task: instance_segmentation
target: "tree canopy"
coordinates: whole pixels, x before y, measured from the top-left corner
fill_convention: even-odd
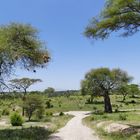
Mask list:
[[[35,28],[28,24],[12,23],[11,24],[5,25],[0,26],[0,82],[1,82],[6,78],[4,77],[9,77],[14,71],[14,70],[16,67],[17,66],[24,69],[29,70],[33,70],[35,73],[35,68],[40,67],[42,68],[46,66],[50,59],[50,56],[48,51],[45,47],[45,45],[39,38],[38,32]]]
[[[17,89],[24,92],[24,96],[26,93],[28,88],[32,85],[38,82],[42,82],[42,80],[40,79],[34,79],[26,78],[22,78],[20,79],[16,79],[10,80],[11,86],[15,89]]]
[[[103,10],[98,17],[94,17],[91,21],[89,25],[87,27],[85,31],[85,35],[90,38],[97,39],[107,39],[110,34],[110,33],[119,31],[120,29],[121,31],[121,35],[123,36],[127,36],[132,35],[138,31],[139,31],[140,23],[140,0],[106,0],[106,2],[105,6]]]
[[[23,106],[25,108],[27,117],[28,117],[29,121],[30,121],[33,114],[34,112],[38,113],[36,114],[39,118],[40,117],[43,115],[44,111],[44,102],[41,96],[37,95],[28,95],[28,98],[24,101]]]
[[[131,81],[132,77],[131,77],[124,71],[120,69],[114,69],[110,70],[109,68],[101,68],[97,69],[93,69],[85,75],[84,84],[86,80],[86,86],[90,88],[94,94],[97,93],[103,96],[104,98],[105,110],[103,111],[111,113],[112,112],[112,108],[110,100],[109,94],[116,90],[120,88],[121,86],[122,85]]]
[[[126,84],[124,85],[123,85],[119,88],[118,92],[122,94],[123,96],[123,101],[122,99],[123,103],[126,99],[126,97],[129,93],[130,95],[130,85]]]

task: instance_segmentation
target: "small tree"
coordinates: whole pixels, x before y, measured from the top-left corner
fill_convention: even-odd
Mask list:
[[[55,91],[55,89],[51,87],[48,87],[48,88],[44,90],[44,94],[45,93],[50,97]]]
[[[26,97],[25,97],[27,93],[27,89],[34,84],[38,82],[41,82],[41,79],[34,79],[26,78],[22,78],[20,79],[16,79],[10,80],[12,88],[15,89],[17,89],[23,92],[23,99],[22,97],[23,101],[24,101]],[[24,106],[23,109],[22,115],[24,116]]]
[[[131,84],[130,87],[130,93],[134,99],[135,95],[139,95],[140,91],[139,89],[139,85],[135,84]]]
[[[97,91],[101,95],[104,97],[104,111],[108,113],[112,113],[112,107],[109,95],[115,90],[120,88],[121,85],[125,83],[128,83],[132,78],[128,76],[128,74],[124,71],[123,71],[120,69],[115,69],[111,70],[107,68],[101,68],[97,69],[94,69],[89,72],[85,75],[85,82],[86,80],[88,84],[89,85],[87,86],[96,91],[95,92]]]
[[[24,105],[23,103],[26,113],[27,116],[29,121],[30,121],[33,114],[36,113],[40,113],[39,116],[39,117],[43,115],[44,111],[43,112],[44,108],[44,102],[42,98],[40,97],[42,96],[36,95],[28,95],[27,99],[24,101]],[[38,117],[38,114],[37,115]]]
[[[123,85],[119,88],[118,92],[122,94],[123,96],[122,102],[123,100],[123,103],[126,99],[126,97],[130,92],[130,85]]]

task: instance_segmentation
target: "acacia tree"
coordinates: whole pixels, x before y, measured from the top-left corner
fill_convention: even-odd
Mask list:
[[[22,78],[20,79],[16,79],[10,80],[10,84],[11,82],[10,86],[11,85],[13,89],[17,89],[21,91],[23,91],[23,92],[24,98],[27,93],[27,89],[34,84],[38,82],[42,82],[42,80],[40,79],[34,79],[26,78]]]
[[[23,92],[23,98],[22,98],[24,102],[25,98],[25,97],[27,93],[27,89],[34,84],[38,82],[39,82],[43,81],[40,79],[34,79],[26,78],[22,78],[20,79],[16,79],[10,80],[12,88],[15,89],[17,89]],[[22,114],[24,117],[24,106],[23,108]]]
[[[28,24],[27,24],[12,23],[8,25],[4,25],[0,26],[0,84],[3,84],[4,86],[4,80],[12,74],[13,74],[15,69],[17,66],[24,69],[34,71],[32,72],[36,72],[35,68],[39,68],[39,67],[43,68],[47,66],[46,64],[49,62],[50,58],[49,54],[46,48],[45,49],[45,44],[40,40],[38,36],[38,32],[35,28]]]
[[[111,34],[109,33],[120,31],[118,30],[125,31],[120,35],[125,36],[127,36],[132,35],[138,31],[139,31],[140,23],[140,0],[106,0],[106,3],[104,9],[96,19],[96,17],[92,19],[90,23],[87,27],[85,33],[86,36],[95,39],[106,39]]]
[[[107,68],[101,68],[97,69],[93,69],[85,75],[85,79],[83,79],[89,83],[89,85],[88,86],[92,88],[96,93],[96,91],[100,91],[100,96],[101,94],[104,98],[104,111],[108,113],[112,113],[112,107],[109,95],[115,90],[119,89],[119,88],[122,84],[130,82],[130,81],[132,78],[124,71],[120,69],[115,69],[111,70]]]

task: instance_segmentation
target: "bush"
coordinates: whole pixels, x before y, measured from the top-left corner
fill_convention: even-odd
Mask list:
[[[135,104],[137,102],[135,100],[131,100],[130,103]]]
[[[90,121],[96,120],[95,119],[93,115],[90,119]]]
[[[46,101],[46,108],[53,108],[53,105],[51,103],[51,99],[50,99]]]
[[[43,108],[41,108],[36,111],[36,115],[37,119],[42,119],[45,112],[45,109]]]
[[[96,111],[97,109],[98,108],[94,106],[93,109],[94,110]]]
[[[125,114],[120,114],[119,116],[119,120],[127,120],[127,115]]]
[[[102,117],[103,119],[107,119],[109,117],[107,115],[103,115]]]
[[[10,119],[11,121],[12,126],[22,126],[23,122],[22,116],[16,112],[13,114],[12,114]]]
[[[3,115],[7,116],[8,114],[9,116],[10,112],[6,107],[4,110],[3,108],[2,115]]]
[[[119,111],[117,107],[115,110],[115,113],[118,113]]]
[[[104,113],[104,111],[100,110],[96,110],[95,113],[97,115],[103,115]]]
[[[63,116],[64,114],[65,113],[61,112],[60,111],[59,116]]]
[[[128,101],[127,103],[126,101],[125,105],[129,105]]]
[[[53,113],[51,112],[46,112],[46,116],[53,116]]]

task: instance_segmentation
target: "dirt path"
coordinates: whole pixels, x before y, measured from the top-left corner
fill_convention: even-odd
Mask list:
[[[71,111],[73,112],[69,112],[67,113],[76,116],[70,120],[65,127],[64,127],[57,131],[59,132],[50,136],[49,140],[99,140],[99,139],[92,130],[82,124],[82,119],[86,117],[86,115],[87,117],[89,112],[77,111]]]

